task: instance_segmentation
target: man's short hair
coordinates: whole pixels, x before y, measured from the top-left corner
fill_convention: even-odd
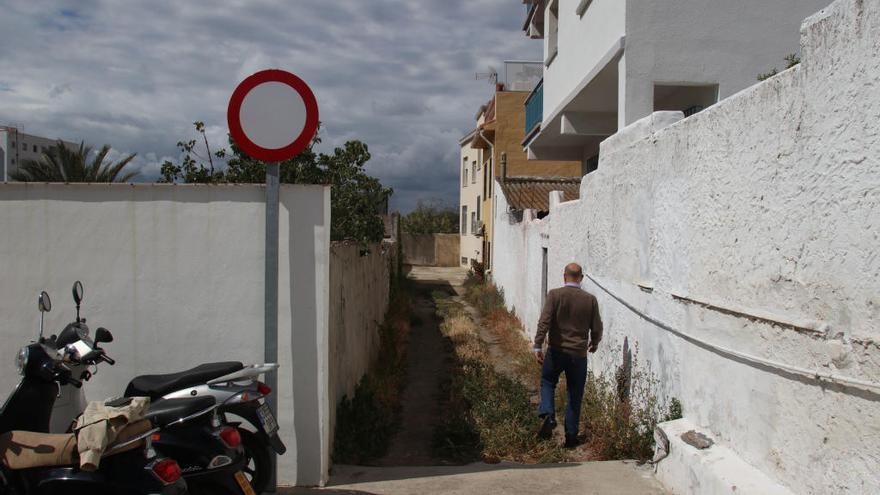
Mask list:
[[[565,268],[564,273],[566,277],[574,279],[579,279],[583,277],[583,272],[582,268],[579,264],[575,263],[569,263]]]

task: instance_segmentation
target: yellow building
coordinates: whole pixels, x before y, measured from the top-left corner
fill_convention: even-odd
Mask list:
[[[476,130],[467,136],[473,149],[482,150],[482,187],[480,219],[483,224],[479,232],[482,238],[482,261],[487,272],[491,272],[492,267],[493,231],[492,223],[496,182],[504,177],[582,177],[582,161],[559,161],[529,160],[523,144],[526,132],[525,103],[533,86],[511,85],[516,90],[508,90],[503,83],[497,83],[493,97],[478,113]]]

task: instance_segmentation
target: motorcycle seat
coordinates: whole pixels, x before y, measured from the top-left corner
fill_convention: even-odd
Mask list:
[[[54,434],[15,430],[3,433],[0,437],[0,460],[9,470],[17,470],[44,467],[77,465],[78,461],[78,455],[76,438],[74,433]],[[114,443],[107,447],[107,452],[115,445],[123,443],[150,430],[152,427],[149,421],[141,420],[126,426],[119,434]],[[105,456],[107,457],[129,451],[144,445],[144,440],[123,447]]]
[[[186,371],[169,374],[145,375],[135,377],[129,384],[125,392],[125,397],[145,396],[155,400],[169,393],[192,386],[203,384],[208,381],[241,370],[245,366],[240,362],[216,362],[202,364]]]
[[[155,426],[164,427],[178,420],[203,411],[215,405],[216,402],[213,396],[203,396],[199,397],[172,399],[161,399],[151,404],[145,417],[152,422]]]

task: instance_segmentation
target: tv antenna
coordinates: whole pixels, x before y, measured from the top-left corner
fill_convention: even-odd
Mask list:
[[[488,68],[490,72],[484,73],[479,73],[479,72],[475,74],[475,80],[480,80],[487,79],[490,84],[493,85],[497,84],[498,80],[498,71],[491,64]]]

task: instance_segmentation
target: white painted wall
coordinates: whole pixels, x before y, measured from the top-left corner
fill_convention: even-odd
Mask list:
[[[561,273],[566,262],[577,261],[604,286],[644,314],[705,341],[765,359],[876,383],[880,381],[880,257],[875,255],[880,233],[880,103],[877,93],[880,70],[880,0],[842,0],[805,22],[802,39],[804,62],[799,66],[626,147],[604,147],[598,171],[583,178],[580,200],[553,207],[548,218],[550,273]],[[664,393],[682,399],[686,418],[750,464],[796,493],[876,493],[880,488],[880,395],[875,390],[817,384],[814,380],[751,365],[690,344],[640,317],[591,282],[584,287],[598,297],[607,335],[590,368],[607,373],[620,363],[624,340],[637,349],[639,361],[658,376]],[[683,296],[722,307],[815,329],[800,331],[732,315],[680,301],[673,296]],[[529,279],[534,261],[532,253],[504,255],[501,248],[523,244],[496,244],[497,273],[502,259]],[[496,280],[517,299],[540,299],[540,285],[496,275]],[[676,493],[696,493],[689,478],[673,487]],[[496,235],[516,236],[496,227]],[[551,288],[559,285],[551,275]]]
[[[120,395],[133,375],[178,371],[207,361],[230,360],[262,363],[264,288],[264,188],[257,185],[214,186],[154,185],[76,185],[15,183],[0,185],[0,341],[8,356],[0,385],[7,393],[16,385],[13,354],[37,335],[36,295],[44,289],[50,293],[54,308],[46,317],[47,331],[56,332],[75,317],[69,288],[77,278],[86,286],[83,313],[93,330],[102,325],[113,331],[116,340],[106,347],[118,365],[104,367],[86,387],[91,400]],[[280,365],[278,389],[281,434],[290,450],[279,458],[279,482],[286,484],[319,484],[325,480],[329,469],[328,312],[329,187],[283,185],[280,198],[279,349]]]
[[[536,333],[542,307],[541,289],[542,285],[543,247],[548,247],[549,222],[535,218],[534,210],[525,210],[520,222],[507,212],[509,205],[497,180],[495,206],[493,255],[496,260],[492,274],[493,282],[504,291],[505,303],[508,309],[516,313],[522,324],[529,339],[533,340]],[[548,287],[553,288],[562,285],[562,271],[556,276],[548,277]]]

